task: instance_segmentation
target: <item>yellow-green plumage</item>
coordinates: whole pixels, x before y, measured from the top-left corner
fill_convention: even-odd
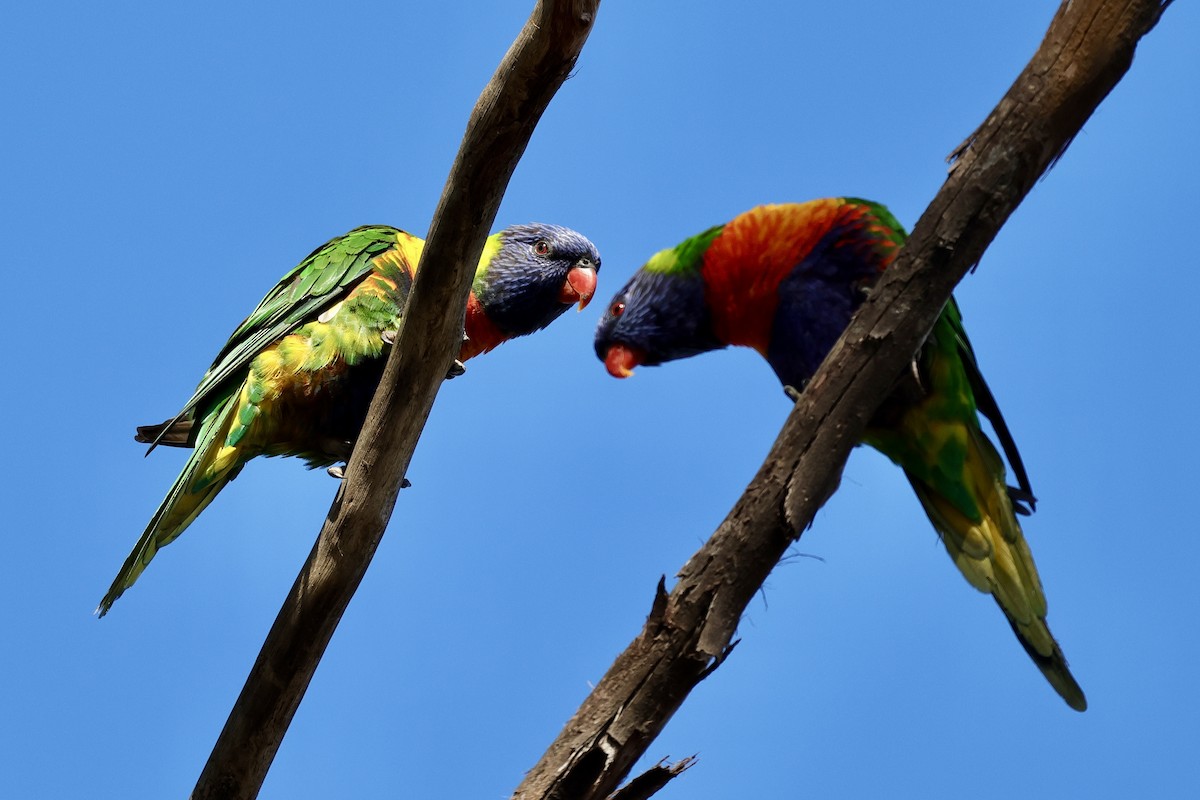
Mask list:
[[[406,233],[381,225],[354,230],[318,249],[281,280],[234,333],[179,416],[161,425],[139,429],[139,441],[193,446],[192,453],[97,609],[101,615],[134,583],[158,550],[176,539],[251,459],[264,455],[302,455],[312,466],[329,465],[349,455],[343,440],[315,438],[307,429],[312,415],[295,412],[318,405],[354,365],[383,351],[382,331],[396,329],[423,241]],[[317,316],[317,321],[296,324],[306,316]]]
[[[1032,659],[1055,689],[1072,708],[1083,711],[1087,706],[1084,693],[1072,676],[1062,651],[1046,624],[1047,605],[1038,573],[1019,523],[1002,458],[978,424],[975,386],[986,392],[961,325],[958,309],[952,301],[939,319],[918,358],[916,376],[905,376],[919,385],[899,389],[882,405],[863,439],[901,466],[956,566],[976,589],[992,594]]]
[[[163,424],[139,428],[138,441],[194,448],[185,465],[98,607],[100,615],[135,581],[160,548],[177,538],[251,459],[261,456],[300,456],[312,467],[331,465],[348,458],[383,370],[385,353],[398,329],[424,241],[388,226],[366,226],[326,243],[282,278],[231,336],[180,413]],[[464,344],[457,357],[462,361],[547,325],[573,303],[586,304],[593,292],[600,258],[589,240],[568,228],[536,224],[513,226],[488,238],[478,265],[466,315]]]

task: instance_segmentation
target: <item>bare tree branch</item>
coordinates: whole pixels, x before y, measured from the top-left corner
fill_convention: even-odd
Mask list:
[[[811,381],[755,478],[713,536],[684,566],[669,596],[661,588],[643,630],[620,656],[513,795],[520,800],[605,798],[612,793],[689,693],[728,652],[740,615],[775,565],[836,488],[849,451],[859,441],[866,424],[931,327],[956,283],[977,261],[1015,207],[1066,148],[1093,111],[1129,68],[1137,42],[1157,21],[1166,5],[1160,0],[1069,0],[1059,8],[1040,48],[993,112],[960,150],[949,177],[915,227],[908,242]]]
[[[673,764],[668,764],[665,759],[627,783],[609,798],[609,800],[647,800],[664,787],[673,779],[694,765],[697,756],[692,755]]]
[[[441,382],[460,345],[467,298],[473,273],[508,181],[543,111],[574,65],[591,28],[600,0],[541,0],[476,104],[441,198],[398,336],[339,492],[310,555],[284,603],[191,796],[199,800],[255,797],[336,625],[367,568],[389,520],[401,482]]]

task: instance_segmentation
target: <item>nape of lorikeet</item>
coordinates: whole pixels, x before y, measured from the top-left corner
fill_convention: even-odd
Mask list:
[[[596,353],[614,377],[627,377],[637,365],[654,365],[735,344],[758,350],[789,390],[803,389],[881,273],[890,265],[907,234],[884,206],[859,199],[837,198],[756,208],[653,256],[617,295],[599,324],[595,340]],[[946,306],[912,364],[872,419],[863,439],[902,467],[952,559],[973,586],[994,596],[1031,658],[1070,707],[1083,711],[1087,702],[1045,620],[1047,608],[1039,578],[1016,515],[1032,512],[1035,501],[1015,443],[980,372],[953,299]],[[992,423],[1019,486],[1007,487],[1004,462],[979,425],[980,413]]]
[[[101,617],[135,580],[160,548],[178,537],[252,458],[259,456],[300,456],[312,467],[330,466],[349,457],[378,384],[405,305],[424,240],[388,226],[364,226],[324,244],[283,277],[229,339],[180,413],[160,425],[138,427],[137,442],[195,448],[97,609]],[[514,225],[488,238],[476,270],[466,313],[464,339],[458,358],[462,362],[511,339],[543,329],[573,304],[585,307],[595,290],[600,258],[594,245],[580,233],[551,224]],[[462,364],[447,365],[453,377]]]

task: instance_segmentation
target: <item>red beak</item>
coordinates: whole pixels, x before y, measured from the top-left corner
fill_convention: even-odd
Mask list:
[[[564,283],[560,289],[559,300],[566,304],[573,304],[577,303],[580,311],[585,308],[594,294],[597,284],[597,274],[595,269],[591,267],[576,266],[571,268]]]
[[[617,378],[626,378],[634,374],[633,369],[641,363],[642,355],[638,349],[621,344],[614,344],[608,348],[605,360],[605,365],[609,374]]]

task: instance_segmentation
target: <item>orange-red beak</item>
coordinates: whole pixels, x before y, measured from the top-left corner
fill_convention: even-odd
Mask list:
[[[609,374],[617,378],[626,378],[634,374],[633,369],[641,363],[642,355],[638,349],[621,344],[614,344],[609,347],[605,359],[605,365]]]
[[[588,304],[595,292],[597,284],[597,274],[595,269],[591,267],[576,266],[571,268],[564,283],[560,289],[559,300],[566,304],[577,304],[581,312]]]

